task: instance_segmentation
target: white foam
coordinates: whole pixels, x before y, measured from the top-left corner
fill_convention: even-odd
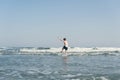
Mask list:
[[[78,55],[76,54],[83,55],[87,53],[90,53],[94,55],[93,53],[95,53],[95,55],[100,54],[107,53],[111,54],[115,53],[119,53],[120,52],[120,48],[104,47],[92,48],[82,48],[77,47],[73,48],[69,48],[68,52],[69,54],[70,55],[74,53],[75,56],[75,54]],[[49,53],[47,54],[51,53],[55,53],[54,54],[60,53],[60,52],[62,48],[56,48],[44,49],[40,50],[35,48],[30,49],[24,48],[19,50],[21,51],[19,52],[24,53],[36,53],[34,54],[39,53]]]
[[[96,79],[106,80],[110,80],[105,77],[102,76]]]
[[[70,46],[67,52],[68,54],[66,55],[99,55],[103,54],[108,55],[108,54],[113,55],[120,55],[119,52],[120,54],[120,48],[112,47],[101,47],[87,48],[82,48],[78,47],[70,48]],[[25,47],[21,48],[0,48],[0,54],[53,54],[62,55],[62,53],[60,53],[62,48],[63,47],[57,48],[41,48],[43,47],[38,48],[32,47],[33,48],[29,47]]]

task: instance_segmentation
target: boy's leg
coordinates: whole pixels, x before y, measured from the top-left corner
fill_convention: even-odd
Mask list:
[[[63,53],[64,48],[63,47],[61,53]]]

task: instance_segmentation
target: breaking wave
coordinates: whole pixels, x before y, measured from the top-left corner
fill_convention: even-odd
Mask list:
[[[35,48],[37,47],[17,47],[7,48],[3,47],[5,48],[0,48],[0,54],[51,54],[60,55],[63,53],[60,53],[61,49],[61,47],[59,48],[51,48],[47,47],[49,48],[39,47]],[[82,48],[78,47],[70,48],[69,46],[68,55],[120,55],[120,48],[108,47],[102,47],[88,48]]]

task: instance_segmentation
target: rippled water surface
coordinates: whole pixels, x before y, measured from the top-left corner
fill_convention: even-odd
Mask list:
[[[87,55],[83,56],[69,56],[51,55],[0,55],[0,80],[120,80],[120,56],[113,56],[109,55],[105,56],[104,55],[90,56]]]

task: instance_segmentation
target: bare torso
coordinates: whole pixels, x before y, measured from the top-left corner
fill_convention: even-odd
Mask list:
[[[68,47],[68,42],[66,41],[64,41],[64,46],[67,47]]]

